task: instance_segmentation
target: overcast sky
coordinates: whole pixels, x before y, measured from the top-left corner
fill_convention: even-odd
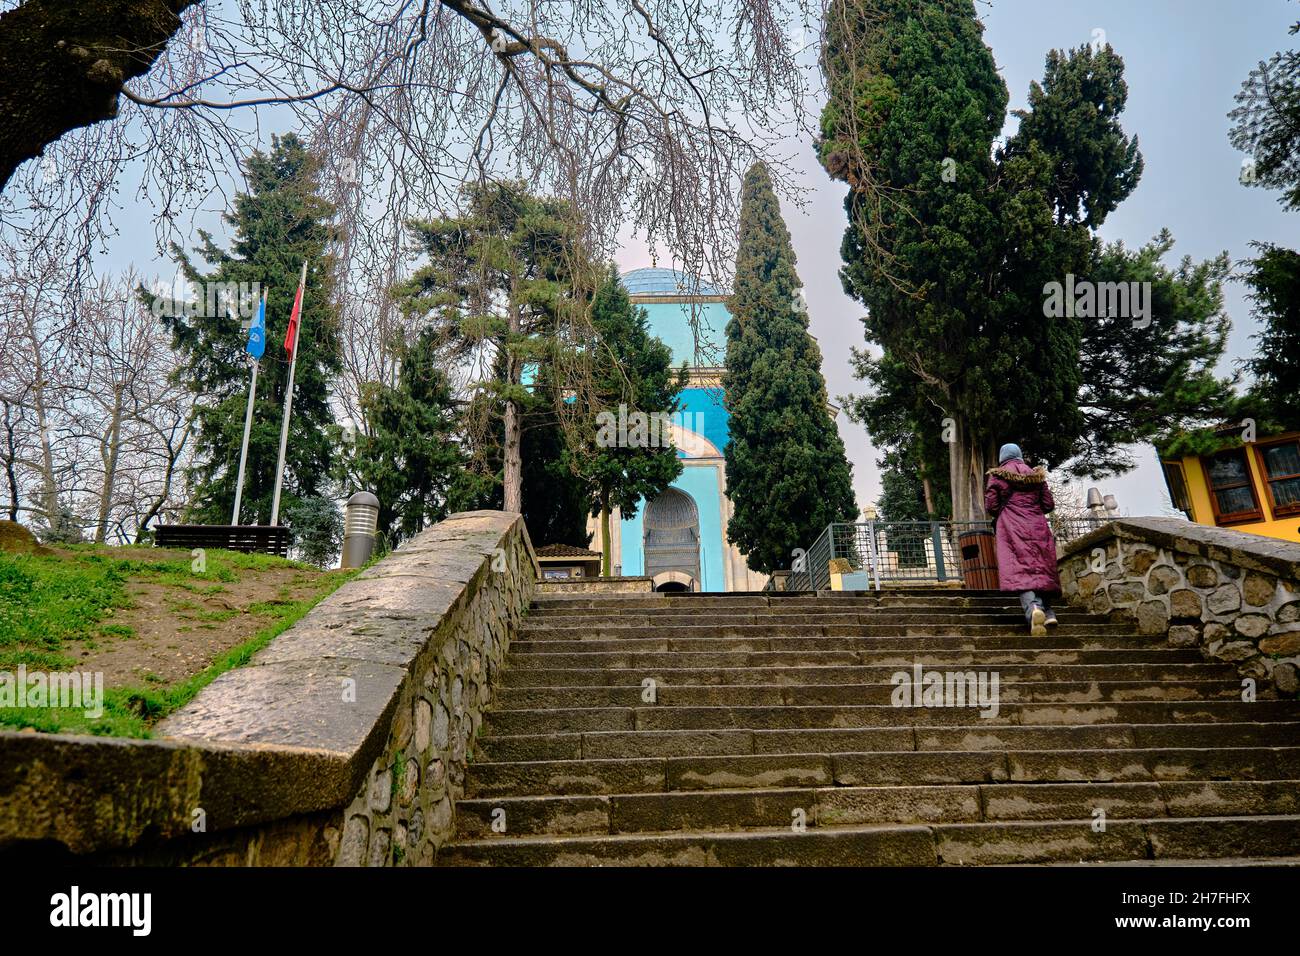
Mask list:
[[[1139,187],[1106,221],[1101,236],[1136,247],[1167,226],[1178,241],[1172,255],[1205,259],[1227,249],[1234,261],[1247,257],[1252,239],[1299,245],[1300,215],[1283,213],[1274,192],[1238,184],[1242,157],[1228,144],[1226,116],[1243,79],[1257,62],[1294,43],[1286,28],[1300,17],[1300,4],[1283,0],[1139,0],[995,0],[977,4],[986,25],[986,37],[1009,89],[1011,109],[1026,107],[1030,80],[1040,79],[1048,49],[1076,47],[1102,35],[1124,59],[1130,98],[1121,122],[1128,133],[1138,135],[1146,166]],[[816,162],[810,137],[787,144],[803,174],[807,203],[803,210],[784,204],[810,308],[812,328],[821,345],[831,397],[859,390],[849,368],[849,346],[862,344],[861,305],[844,295],[838,278],[839,246],[844,226],[843,185],[829,180]],[[1167,496],[1152,447],[1137,449],[1140,465],[1133,473],[1101,484],[1118,498],[1124,514],[1158,514],[1167,510]],[[120,219],[124,226],[103,264],[120,269],[133,262],[147,273],[171,271],[147,246],[151,211],[133,206],[129,197]],[[879,495],[877,456],[863,429],[840,414],[839,427],[853,465],[859,505],[868,505]],[[1227,308],[1233,324],[1228,361],[1250,354],[1254,324],[1240,283],[1227,288]],[[623,270],[651,264],[643,244],[629,242],[618,259]],[[226,230],[212,213],[198,219],[220,235]]]
[[[1238,184],[1242,158],[1227,141],[1227,115],[1242,81],[1257,62],[1294,43],[1286,28],[1300,17],[1300,5],[1286,0],[1247,0],[1231,3],[1202,0],[1104,0],[995,0],[978,4],[986,27],[985,36],[1010,92],[1010,109],[1026,108],[1030,80],[1041,79],[1047,50],[1087,44],[1098,29],[1123,58],[1130,97],[1121,121],[1127,133],[1137,135],[1146,164],[1140,185],[1106,221],[1101,237],[1137,247],[1168,226],[1177,243],[1170,257],[1210,258],[1226,249],[1235,262],[1249,255],[1252,239],[1297,245],[1300,215],[1283,213],[1275,192]],[[784,204],[810,308],[811,323],[822,349],[831,396],[860,390],[849,368],[849,346],[862,343],[862,305],[844,295],[838,277],[840,241],[844,227],[843,184],[829,180],[817,164],[810,141],[795,145],[810,193],[806,211]],[[1140,466],[1132,473],[1100,484],[1118,497],[1122,511],[1131,515],[1162,514],[1169,505],[1153,448],[1136,449]],[[859,505],[873,502],[880,491],[876,457],[863,428],[839,416],[839,427],[853,464]],[[1253,323],[1241,284],[1231,283],[1225,293],[1233,325],[1228,360],[1250,354]],[[625,269],[649,263],[645,250],[630,244],[619,262]],[[1015,119],[1010,117],[1006,133],[1014,132]]]

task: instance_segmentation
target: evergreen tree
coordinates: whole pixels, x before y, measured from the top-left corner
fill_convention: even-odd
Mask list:
[[[247,284],[266,291],[266,349],[260,365],[239,522],[269,524],[290,357],[282,348],[304,258],[308,265],[282,495],[282,513],[287,513],[297,499],[319,496],[331,467],[329,383],[341,370],[341,352],[330,284],[331,206],[317,194],[317,163],[302,140],[293,134],[274,138],[270,153],[255,152],[244,162],[250,192],[237,195],[233,211],[223,217],[235,234],[229,251],[220,248],[209,233],[200,232],[202,243],[195,251],[212,270],[204,273],[180,248],[172,247],[185,278],[201,292],[198,304],[165,303],[145,292],[142,297],[163,309],[162,319],[186,360],[184,379],[197,396],[195,461],[190,473],[193,494],[190,520],[225,525],[231,519],[250,376],[245,350],[247,324],[208,300],[217,283]]]
[[[1143,165],[1136,140],[1126,137],[1118,122],[1127,97],[1122,60],[1109,47],[1050,53],[1042,84],[1034,84],[1018,130],[1003,149],[993,149],[1005,119],[1007,96],[970,0],[835,0],[822,59],[830,88],[818,149],[824,168],[851,186],[846,205],[850,222],[842,248],[844,288],[867,305],[866,337],[880,346],[890,369],[884,384],[903,393],[885,401],[905,408],[918,427],[934,427],[926,406],[937,407],[946,442],[954,520],[982,519],[982,477],[1002,441],[1015,440],[1053,466],[1074,458],[1077,470],[1130,468],[1108,445],[1126,435],[1149,435],[1161,425],[1156,411],[1183,421],[1208,413],[1214,389],[1203,376],[1190,388],[1162,373],[1174,368],[1201,369],[1203,354],[1214,349],[1220,315],[1172,301],[1177,316],[1139,330],[1118,315],[1112,325],[1044,307],[1049,283],[1102,279],[1091,271],[1120,264],[1101,249],[1091,231],[1134,189]],[[1083,374],[1117,352],[1135,369],[1145,356],[1162,355],[1128,404],[1121,401],[1123,385],[1109,386]],[[1201,301],[1214,297],[1214,263],[1201,272]],[[1095,408],[1122,410],[1120,427],[1110,427]],[[917,443],[931,466],[934,443],[927,434]],[[1133,261],[1133,268],[1154,269],[1149,261]]]
[[[343,518],[335,502],[324,496],[297,499],[286,512],[287,523],[291,530],[294,544],[302,560],[319,568],[328,568],[340,554],[343,536]]]
[[[1266,243],[1254,243],[1261,255],[1248,262],[1244,279],[1250,286],[1255,316],[1262,328],[1252,339],[1256,344],[1255,354],[1242,363],[1253,379],[1238,414],[1259,419],[1261,427],[1271,430],[1291,430],[1300,425],[1300,252]]]
[[[1232,144],[1246,155],[1240,178],[1245,185],[1281,189],[1280,201],[1289,209],[1300,210],[1300,50],[1279,51],[1251,71],[1235,98],[1239,105],[1227,115],[1234,122],[1228,137]],[[1300,33],[1300,21],[1288,29],[1292,36]]]
[[[450,366],[478,366],[484,370],[469,420],[479,462],[501,460],[502,503],[506,510],[522,511],[522,452],[524,416],[534,394],[524,382],[524,369],[554,366],[586,308],[587,296],[582,292],[588,260],[576,211],[568,203],[532,195],[522,182],[495,182],[466,186],[464,211],[461,215],[413,224],[413,232],[429,260],[397,293],[406,313],[424,317],[433,329],[444,361]]]
[[[602,542],[610,542],[610,515],[613,508],[619,508],[623,518],[635,518],[641,499],[654,499],[681,473],[682,465],[664,429],[657,429],[658,443],[618,441],[616,422],[622,417],[634,422],[634,414],[672,416],[678,411],[678,395],[685,382],[685,371],[673,372],[670,348],[649,332],[645,311],[632,303],[615,267],[610,266],[592,301],[592,323],[596,336],[592,349],[593,383],[591,405],[578,441],[568,457],[573,470],[585,484],[585,504],[600,520]],[[612,558],[607,545],[602,553],[602,574],[610,575]]]
[[[1219,422],[1232,393],[1232,382],[1215,374],[1225,352],[1230,323],[1224,308],[1223,287],[1231,268],[1227,254],[1197,263],[1185,257],[1174,268],[1163,263],[1174,242],[1166,230],[1150,242],[1132,251],[1120,244],[1096,245],[1088,276],[1098,282],[1150,283],[1150,325],[1139,329],[1126,317],[1102,317],[1086,321],[1079,360],[1082,382],[1078,402],[1085,421],[1067,471],[1077,477],[1103,477],[1127,471],[1136,465],[1128,446],[1165,439],[1168,435]]]
[[[948,450],[943,438],[942,412],[919,391],[908,387],[910,371],[887,355],[876,358],[864,350],[854,348],[852,358],[855,374],[872,385],[873,393],[843,398],[850,419],[867,425],[876,446],[885,453],[878,464],[882,469],[882,499],[877,503],[881,516],[887,520],[947,520],[952,513],[948,482]]]
[[[1254,380],[1227,417],[1231,420],[1253,417],[1262,433],[1293,429],[1300,421],[1300,296],[1300,252],[1268,243],[1253,243],[1259,257],[1247,261],[1244,280],[1250,286],[1254,317],[1263,325],[1253,339],[1257,344],[1256,354],[1241,364]],[[1239,106],[1228,115],[1234,121],[1229,140],[1247,154],[1241,177],[1243,184],[1283,190],[1279,201],[1290,210],[1300,209],[1300,51],[1280,51],[1250,73],[1236,97]],[[1288,30],[1293,35],[1300,33],[1300,21]]]
[[[725,450],[727,490],[734,512],[728,523],[728,538],[748,557],[749,566],[764,573],[789,567],[793,550],[810,545],[829,523],[856,520],[858,512],[852,487],[851,469],[830,410],[818,347],[809,332],[792,245],[766,168],[758,163],[748,171],[743,182],[735,287],[729,303],[724,385],[731,438]]]
[[[588,499],[583,481],[575,475],[571,466],[568,435],[555,413],[554,400],[555,382],[550,369],[538,369],[532,386],[533,394],[524,411],[521,441],[522,471],[522,513],[533,544],[537,547],[553,544],[587,546],[592,535],[587,531]]]
[[[425,328],[408,344],[398,344],[399,372],[395,387],[371,382],[363,390],[361,404],[368,431],[353,437],[348,450],[348,473],[354,486],[374,493],[379,500],[378,530],[389,549],[444,517],[457,482],[461,480],[462,455],[455,436],[457,425],[456,409],[445,373],[439,366],[435,330]]]

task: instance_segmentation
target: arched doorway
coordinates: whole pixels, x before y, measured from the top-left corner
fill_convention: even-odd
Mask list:
[[[647,503],[644,524],[645,574],[655,579],[656,590],[698,590],[700,577],[700,541],[698,512],[694,500],[688,495],[675,488],[668,488],[654,500]]]

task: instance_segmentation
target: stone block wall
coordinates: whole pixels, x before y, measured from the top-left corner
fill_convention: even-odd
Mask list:
[[[539,583],[539,593],[548,596],[588,596],[613,593],[622,594],[645,594],[654,593],[653,578],[644,576],[624,576],[620,577],[544,580]]]
[[[1243,676],[1251,677],[1284,695],[1295,696],[1300,688],[1300,544],[1196,524],[1179,519],[1143,518],[1116,521],[1070,544],[1060,555],[1062,588],[1066,599],[1091,611],[1134,621],[1145,634],[1166,634],[1171,645],[1199,647],[1206,658],[1233,662]]]
[[[422,533],[332,594],[255,656],[248,665],[222,675],[185,707],[158,725],[155,740],[128,740],[0,732],[0,852],[42,850],[105,863],[253,865],[427,865],[452,833],[466,766],[512,635],[537,590],[538,566],[520,515],[485,511],[456,514]]]

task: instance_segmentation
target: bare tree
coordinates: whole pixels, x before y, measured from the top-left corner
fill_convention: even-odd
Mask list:
[[[86,286],[75,303],[64,300],[60,260],[0,245],[0,329],[7,346],[0,372],[0,457],[11,520],[24,517],[48,535],[72,518],[81,529],[92,529],[96,542],[133,540],[161,510],[178,505],[176,478],[186,450],[192,416],[192,397],[175,379],[178,358],[159,322],[137,297],[138,279],[133,272]],[[33,272],[23,271],[33,263],[43,267]],[[69,317],[76,311],[82,320],[74,324]]]
[[[718,281],[729,276],[739,176],[759,157],[781,178],[789,169],[774,149],[791,125],[805,124],[804,102],[811,65],[796,58],[819,0],[581,0],[563,5],[543,0],[513,0],[490,6],[480,0],[284,0],[271,4],[250,0],[83,0],[74,20],[53,0],[0,0],[0,48],[23,51],[0,81],[0,106],[16,117],[11,154],[0,163],[6,194],[0,217],[14,228],[37,228],[43,215],[87,217],[81,250],[89,249],[127,165],[141,165],[141,198],[152,203],[166,231],[214,190],[224,191],[267,124],[294,126],[321,152],[343,223],[340,290],[364,289],[401,258],[403,222],[453,208],[458,188],[468,179],[513,176],[577,205],[595,230],[596,247],[608,254],[620,229],[628,223],[691,270]],[[42,77],[43,90],[70,103],[36,118],[46,99],[27,90],[31,75]],[[18,161],[39,155],[44,159],[13,174]]]

